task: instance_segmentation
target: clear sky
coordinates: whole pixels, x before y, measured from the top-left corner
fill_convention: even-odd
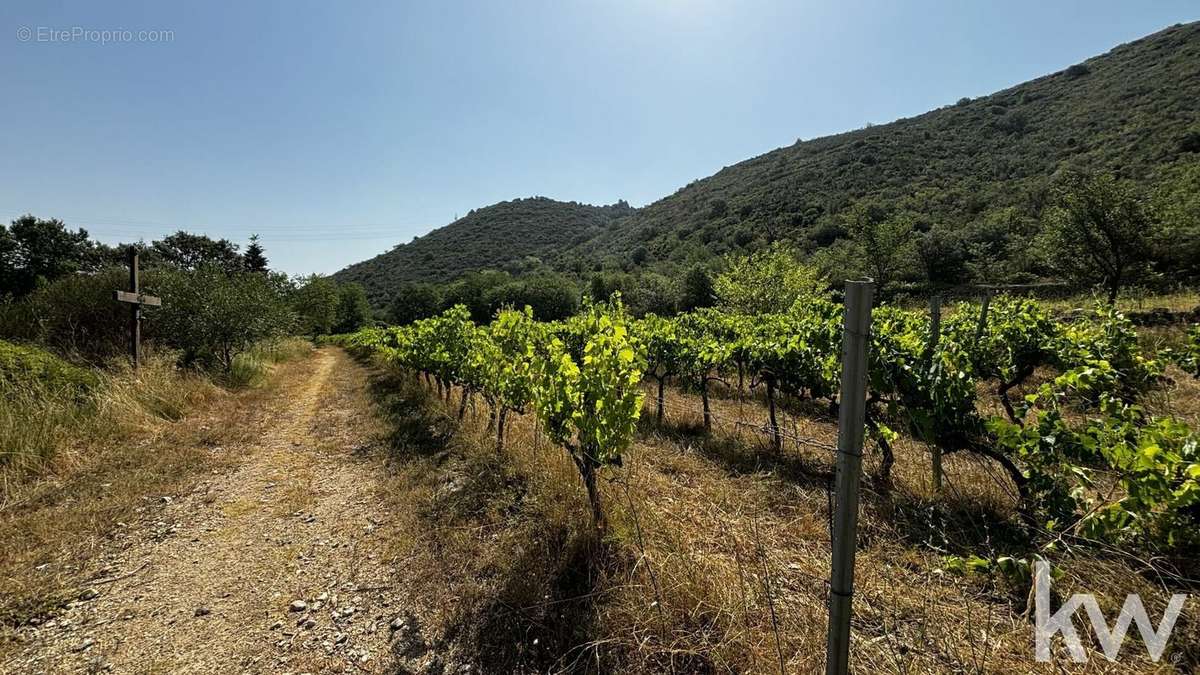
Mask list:
[[[668,0],[431,2],[65,2],[6,0],[0,7],[0,219],[27,213],[60,218],[107,242],[152,239],[179,228],[243,242],[253,231],[261,234],[274,267],[292,273],[331,272],[447,223],[470,209],[510,198],[538,195],[599,204],[624,199],[639,207],[730,164],[796,141],[908,116],[1052,72],[1174,23],[1200,19],[1197,0],[1035,2],[794,0]],[[103,42],[104,35],[82,31],[129,30],[131,41]],[[140,31],[172,31],[168,38],[138,35]]]

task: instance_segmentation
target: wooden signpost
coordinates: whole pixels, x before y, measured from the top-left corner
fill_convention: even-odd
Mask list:
[[[140,323],[142,306],[161,306],[161,298],[142,294],[139,288],[139,278],[138,253],[136,248],[130,247],[128,251],[128,262],[130,273],[130,283],[128,291],[118,290],[114,292],[114,300],[131,304],[130,321],[130,355],[132,364],[135,369],[139,366],[140,358]]]

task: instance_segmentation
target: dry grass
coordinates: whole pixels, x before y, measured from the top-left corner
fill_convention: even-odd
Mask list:
[[[138,521],[153,522],[164,495],[179,494],[195,476],[227,465],[236,457],[236,448],[254,436],[257,403],[284,388],[300,386],[301,370],[287,367],[266,388],[236,393],[227,392],[202,377],[178,371],[163,359],[151,359],[136,375],[126,370],[105,375],[107,382],[89,414],[70,424],[63,423],[55,432],[55,451],[35,464],[9,465],[2,470],[4,489],[0,503],[0,539],[5,549],[0,561],[0,625],[8,627],[44,616],[79,593],[79,578],[110,538],[120,539],[125,528]]]
[[[1130,288],[1122,291],[1116,302],[1117,308],[1123,312],[1144,311],[1161,308],[1174,312],[1188,312],[1200,306],[1200,290],[1184,289],[1167,293],[1154,293],[1140,288]],[[1105,301],[1104,295],[1086,293],[1064,298],[1051,298],[1039,300],[1041,305],[1057,311],[1091,307],[1096,301]]]
[[[760,430],[767,417],[760,401],[727,396],[714,398],[715,432],[704,436],[698,397],[668,390],[665,425],[655,426],[652,397],[648,397],[638,440],[619,469],[607,470],[601,487],[612,526],[607,541],[595,542],[580,480],[564,452],[541,437],[530,415],[513,417],[505,452],[496,453],[482,409],[457,423],[458,391],[450,403],[440,402],[408,377],[390,373],[376,382],[375,392],[393,455],[393,476],[384,493],[397,520],[392,534],[397,556],[425,576],[412,600],[432,618],[432,630],[454,650],[489,672],[810,672],[823,668],[829,564],[829,486],[831,475],[836,423],[802,402],[784,402],[781,424],[793,438],[775,455]],[[853,662],[858,672],[1059,672],[1033,660],[1033,624],[1026,614],[1027,586],[998,578],[957,576],[943,571],[943,554],[1021,555],[1028,553],[1015,525],[1012,488],[988,463],[957,454],[946,458],[946,487],[941,499],[932,498],[928,449],[908,439],[900,439],[892,489],[884,490],[869,479],[864,486],[856,585]],[[1065,573],[1057,592],[1095,592],[1111,618],[1128,592],[1141,592],[1153,616],[1160,616],[1169,595],[1135,560],[1122,554],[1078,550],[1055,559]],[[1133,639],[1116,665],[1096,652],[1087,666],[1070,665],[1072,672],[1171,672],[1200,663],[1200,624],[1193,601],[1180,619],[1163,664],[1153,664]],[[877,458],[869,450],[865,470],[875,472]]]

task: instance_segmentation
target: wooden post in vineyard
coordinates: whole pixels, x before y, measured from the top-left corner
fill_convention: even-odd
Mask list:
[[[838,448],[836,471],[836,502],[831,541],[832,553],[826,675],[844,675],[848,673],[851,617],[862,453],[866,407],[867,357],[874,285],[873,281],[846,281],[839,419]]]
[[[992,292],[992,288],[985,288],[981,303],[981,309],[975,334],[974,341],[977,344],[982,338],[987,325],[988,313]]]
[[[938,294],[930,297],[930,317],[931,321],[929,341],[926,354],[927,368],[932,368],[938,344],[940,340],[941,322],[941,298]],[[943,476],[941,447],[935,442],[930,448],[931,452],[932,485],[935,494],[940,494],[942,490]]]
[[[128,252],[128,263],[130,275],[129,291],[116,290],[114,294],[114,299],[120,302],[130,303],[130,354],[132,366],[136,369],[140,363],[140,323],[142,306],[161,306],[161,301],[158,297],[145,295],[140,292],[139,277],[139,257],[136,247],[129,247]]]

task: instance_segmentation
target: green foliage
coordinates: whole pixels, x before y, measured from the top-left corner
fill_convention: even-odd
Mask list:
[[[150,315],[157,331],[169,344],[182,350],[184,363],[194,363],[227,371],[232,367],[234,357],[260,341],[289,334],[295,324],[296,316],[288,302],[286,280],[281,277],[246,272],[228,273],[217,267],[203,266],[193,272],[177,271],[163,272],[159,286],[164,305]]]
[[[371,321],[371,310],[364,290],[360,285],[353,283],[348,283],[337,286],[338,299],[334,324],[332,331],[338,333],[348,333],[353,332],[366,325]]]
[[[101,265],[101,255],[95,244],[89,240],[87,232],[82,229],[72,232],[58,219],[42,220],[29,214],[12,221],[8,227],[0,225],[0,296],[7,295],[24,296],[41,285],[78,272],[94,270]]]
[[[393,322],[402,325],[434,316],[438,313],[441,303],[437,288],[431,284],[423,283],[406,282],[399,285],[389,307],[389,311]]]
[[[715,305],[716,299],[711,272],[707,267],[701,264],[697,264],[691,267],[684,276],[681,284],[680,295],[677,305],[679,310],[685,312]]]
[[[825,284],[816,268],[798,262],[794,249],[784,243],[777,243],[764,250],[728,260],[727,270],[715,279],[714,290],[719,305],[731,312],[750,314],[784,312],[795,304],[814,301],[827,296]]]
[[[1019,489],[1026,522],[1053,533],[1177,550],[1193,544],[1199,476],[1196,432],[1177,420],[1147,416],[1134,401],[1158,381],[1162,365],[1142,352],[1130,321],[1105,304],[1070,321],[1057,320],[1035,301],[995,297],[986,327],[979,329],[979,306],[965,305],[950,313],[937,343],[931,342],[931,322],[926,313],[885,305],[873,309],[868,368],[867,426],[885,454],[882,467],[890,467],[889,444],[901,431],[944,452],[973,452],[1000,464]],[[597,524],[603,526],[595,473],[605,464],[616,464],[632,438],[641,407],[641,378],[649,375],[661,384],[671,379],[700,390],[708,424],[708,382],[737,371],[777,392],[838,403],[843,308],[825,298],[794,303],[786,312],[750,315],[706,308],[667,319],[653,314],[631,322],[617,295],[610,303],[588,303],[580,314],[563,321],[539,324],[531,311],[502,310],[488,327],[475,326],[463,305],[402,328],[364,330],[337,340],[346,347],[380,354],[405,367],[435,376],[440,385],[458,384],[502,410],[523,410],[531,403],[545,433],[568,450],[587,486]],[[986,380],[997,380],[1009,418],[986,418],[977,399]],[[952,564],[1004,576],[1023,567],[1020,559],[962,560]],[[1040,368],[1054,377],[1014,404],[1005,398],[1007,390]]]
[[[849,245],[844,250],[850,254],[850,259],[838,258],[841,269],[826,268],[826,274],[839,273],[844,276],[854,270],[858,276],[868,276],[874,280],[881,293],[886,293],[904,271],[912,266],[917,244],[915,236],[915,217],[907,213],[888,214],[886,209],[879,205],[858,203],[851,207],[844,217],[844,228],[848,235]]]
[[[1011,587],[1026,592],[1032,583],[1032,573],[1033,565],[1039,558],[1035,556],[1024,557],[1002,556],[991,558],[984,558],[977,555],[960,556],[956,555],[948,555],[943,558],[943,569],[947,572],[964,576],[979,575],[1002,579]],[[1064,574],[1060,567],[1051,567],[1050,574],[1052,579],[1058,579]]]
[[[1200,279],[1200,160],[1193,159],[1167,168],[1153,195],[1154,212],[1161,221],[1161,227],[1156,230],[1156,239],[1153,243],[1157,272],[1186,279]],[[1200,140],[1200,130],[1196,134]]]
[[[613,305],[594,304],[572,319],[588,337],[584,345],[581,358],[574,356],[560,338],[550,338],[533,366],[533,397],[536,409],[549,436],[571,452],[576,462],[599,466],[620,461],[620,452],[631,442],[641,407],[642,393],[639,385],[646,365],[638,344],[629,332],[624,311],[618,299]]]
[[[1196,378],[1200,378],[1200,325],[1193,325],[1188,329],[1186,339],[1182,349],[1177,352],[1174,357],[1179,367]]]
[[[1197,528],[1196,508],[1200,501],[1200,435],[1179,420],[1167,418],[1147,418],[1142,409],[1108,398],[1103,405],[1103,415],[1092,419],[1078,434],[1079,442],[1085,449],[1098,455],[1116,474],[1123,496],[1113,502],[1096,493],[1079,492],[1080,508],[1087,514],[1081,522],[1081,534],[1086,537],[1113,541],[1140,540],[1139,543],[1160,542],[1173,549],[1184,549],[1200,544]]]
[[[491,290],[512,282],[512,276],[506,272],[493,270],[485,270],[477,272],[470,272],[444,288],[441,298],[442,308],[448,308],[457,305],[464,305],[470,310],[472,320],[478,323],[487,323],[498,308],[492,304],[493,298],[488,295]]]
[[[1088,539],[1120,543],[1135,543],[1150,548],[1185,549],[1198,544],[1196,504],[1200,503],[1200,434],[1177,419],[1149,417],[1140,407],[1125,403],[1105,391],[1116,378],[1105,363],[1070,370],[1026,397],[1026,416],[1034,416],[1036,423],[1018,424],[994,418],[990,423],[999,448],[1024,460],[1032,496],[1047,519],[1045,529],[1053,531],[1065,528]],[[1099,397],[1098,414],[1072,424],[1062,413],[1072,399]]]
[[[113,297],[114,290],[128,288],[128,271],[111,268],[92,275],[77,274],[63,277],[38,289],[11,309],[27,317],[29,331],[23,336],[42,343],[61,353],[74,355],[89,361],[98,362],[127,353],[129,341],[129,306],[115,301]],[[147,273],[142,280],[143,289],[152,294],[157,291],[157,274]],[[156,336],[155,325],[144,321],[143,332],[145,339],[152,340]]]
[[[1107,291],[1109,303],[1113,302],[1122,287],[1141,278],[1148,271],[1155,234],[1156,221],[1134,187],[1127,182],[1120,182],[1109,175],[1072,175],[1056,191],[1053,205],[1043,216],[1044,228],[1039,244],[1047,264],[1065,279],[1085,287],[1101,286]]]
[[[189,233],[181,230],[152,244],[148,253],[146,262],[151,265],[160,264],[184,270],[195,270],[207,266],[215,266],[227,272],[242,271],[246,265],[242,257],[238,252],[238,246],[225,239],[214,240],[206,236]]]
[[[503,202],[475,210],[464,217],[369,260],[351,266],[334,275],[338,282],[356,282],[364,285],[372,304],[382,306],[397,296],[404,282],[450,282],[470,271],[519,267],[530,257],[549,262],[555,268],[566,271],[572,258],[561,253],[570,246],[594,236],[609,226],[615,220],[630,214],[633,210],[624,201],[608,206],[594,206],[536,197]]]
[[[481,389],[492,404],[523,413],[532,398],[532,371],[536,346],[541,345],[541,325],[534,320],[531,308],[527,307],[521,311],[510,309],[501,310],[487,328],[481,331],[469,351],[469,361],[478,374],[473,382]]]
[[[265,251],[257,234],[253,234],[250,238],[249,243],[243,256],[244,265],[245,271],[264,273],[269,271],[268,264],[268,260],[265,255]]]
[[[528,306],[532,308],[535,317],[541,320],[555,320],[564,319],[575,313],[579,306],[579,290],[571,280],[563,275],[551,273],[545,273],[513,281],[489,290],[485,297],[488,305],[494,308],[509,306],[521,307]]]
[[[884,306],[873,310],[868,376],[872,399],[884,402],[891,408],[892,417],[898,417],[912,435],[928,443],[949,449],[962,448],[982,431],[983,424],[976,407],[975,372],[970,356],[961,343],[947,336],[939,341],[933,351],[929,350],[930,323],[924,315]]]
[[[676,313],[679,294],[679,288],[675,281],[661,274],[650,272],[646,272],[638,276],[636,283],[627,293],[623,293],[622,297],[627,299],[630,312],[635,316],[642,316],[647,314],[670,315]]]
[[[33,346],[22,345],[0,340],[0,388],[9,390],[32,387],[55,391],[66,392],[79,397],[86,396],[100,385],[99,378],[92,371],[75,366],[47,351]]]
[[[318,275],[314,275],[300,279],[297,287],[292,295],[292,307],[298,318],[298,329],[301,334],[311,335],[329,334],[337,324],[340,301],[338,286],[331,278]]]

